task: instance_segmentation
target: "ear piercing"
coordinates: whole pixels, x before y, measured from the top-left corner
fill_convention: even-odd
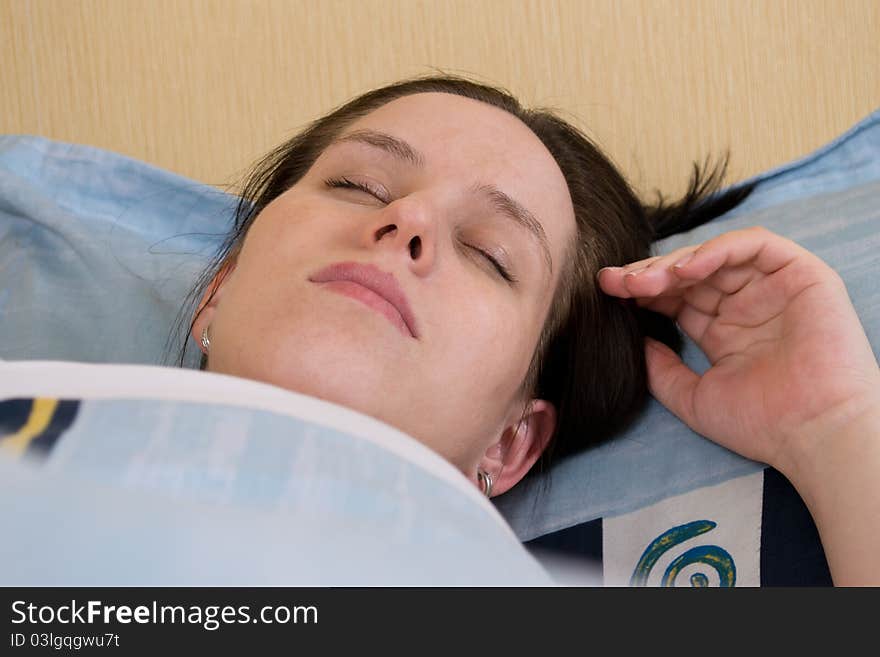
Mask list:
[[[487,472],[481,469],[479,469],[477,473],[478,480],[486,497],[490,497],[492,489],[493,483],[491,475]]]

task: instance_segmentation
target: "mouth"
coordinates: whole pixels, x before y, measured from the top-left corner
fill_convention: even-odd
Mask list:
[[[331,265],[310,276],[308,280],[321,285],[332,291],[355,299],[383,315],[406,336],[419,339],[413,315],[405,295],[393,275],[372,265],[353,262],[343,262]]]

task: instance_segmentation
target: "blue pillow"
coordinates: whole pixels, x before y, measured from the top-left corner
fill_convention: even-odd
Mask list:
[[[29,136],[0,136],[0,336],[0,359],[32,360],[36,359],[149,364],[162,364],[169,331],[191,284],[208,263],[230,221],[237,199],[216,189],[111,152]],[[188,366],[197,367],[199,354],[191,348]]]
[[[29,136],[0,136],[0,344],[0,358],[155,364],[172,364],[165,358],[168,334],[192,282],[208,263],[230,224],[236,198],[210,187],[111,152]],[[761,224],[813,250],[843,276],[875,352],[880,351],[880,298],[874,280],[880,264],[880,109],[812,155],[752,178],[760,184],[746,202],[709,224],[658,243],[657,253],[704,241],[726,230]],[[550,472],[550,487],[545,489],[546,475],[523,483],[495,501],[522,541],[599,518],[628,512],[675,495],[759,471],[765,466],[744,459],[695,434],[653,399],[639,419],[617,439],[558,463]],[[687,339],[683,359],[699,372],[709,366],[701,352]],[[199,350],[190,348],[186,367],[197,367]]]

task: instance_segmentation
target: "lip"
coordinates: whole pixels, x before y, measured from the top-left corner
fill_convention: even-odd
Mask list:
[[[335,292],[354,298],[384,315],[406,335],[418,339],[418,333],[413,315],[406,296],[393,275],[369,264],[353,262],[340,262],[324,268],[309,277],[309,281],[326,285]]]

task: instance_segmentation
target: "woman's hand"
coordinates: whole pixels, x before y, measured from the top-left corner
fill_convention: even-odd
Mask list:
[[[694,430],[745,456],[771,465],[787,476],[802,497],[814,518],[835,585],[880,585],[876,559],[880,545],[880,369],[841,278],[820,259],[793,242],[759,227],[725,233],[700,245],[684,247],[673,253],[599,272],[600,287],[610,295],[636,299],[638,304],[672,317],[706,354],[712,367],[699,377],[665,346],[650,340],[646,352],[650,391],[653,395]],[[694,257],[681,267],[674,265],[690,254]]]
[[[711,366],[701,377],[691,370],[666,346],[649,339],[646,352],[650,392],[695,431],[751,459],[767,463],[787,473],[803,449],[817,449],[864,414],[880,407],[880,369],[840,276],[823,261],[794,242],[758,227],[728,232],[706,242],[621,267],[604,268],[598,275],[602,291],[621,298],[635,298],[639,305],[670,316],[707,356]]]

